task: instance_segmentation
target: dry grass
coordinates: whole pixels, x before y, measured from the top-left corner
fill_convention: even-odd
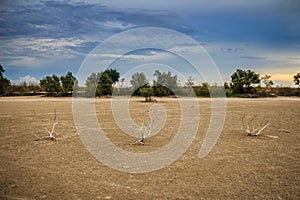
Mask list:
[[[16,98],[0,98],[0,128],[1,140],[0,155],[1,159],[0,168],[0,198],[19,199],[167,199],[298,199],[300,195],[300,139],[299,113],[300,103],[300,98],[252,99],[228,99],[226,121],[222,134],[217,144],[211,153],[203,159],[199,160],[197,155],[208,127],[210,112],[210,104],[209,99],[199,99],[200,113],[201,117],[200,126],[197,136],[190,148],[181,158],[171,165],[163,169],[145,174],[131,174],[113,170],[94,159],[87,151],[77,136],[72,117],[72,103],[70,98],[14,97]],[[169,142],[176,132],[180,121],[180,112],[178,103],[176,99],[157,99],[166,110],[168,115],[167,124],[160,133],[146,140],[146,145],[127,145],[137,140],[121,132],[114,122],[111,111],[109,99],[97,99],[96,104],[98,118],[108,137],[116,144],[127,151],[138,152],[147,152],[157,150]],[[243,131],[241,119],[245,113],[250,116],[258,115],[257,119],[263,119],[272,122],[259,137],[248,137]],[[54,108],[56,109],[58,123],[56,127],[58,143],[46,140],[36,142],[33,134],[43,134],[43,128],[51,128]],[[132,116],[138,124],[141,117],[152,103],[143,103],[138,99],[133,99],[130,105]],[[264,136],[265,134],[278,136],[278,140]],[[289,130],[289,132],[277,131],[280,129]]]

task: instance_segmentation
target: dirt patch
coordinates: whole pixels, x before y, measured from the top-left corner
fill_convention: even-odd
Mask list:
[[[200,160],[197,156],[204,137],[208,128],[210,117],[210,99],[199,99],[200,113],[200,126],[197,136],[188,151],[178,160],[169,166],[160,170],[143,174],[132,174],[114,170],[104,165],[91,156],[82,143],[77,135],[73,120],[71,98],[10,97],[0,99],[0,129],[1,139],[0,155],[1,159],[0,168],[0,197],[11,199],[226,199],[298,199],[300,195],[300,147],[299,143],[300,135],[299,117],[300,119],[300,98],[250,99],[228,99],[226,121],[221,137],[212,152],[206,157]],[[166,110],[168,118],[165,126],[161,132],[153,137],[146,140],[146,145],[131,145],[136,139],[123,133],[116,125],[112,116],[110,99],[96,99],[96,109],[99,122],[112,142],[124,149],[133,152],[144,152],[155,151],[168,143],[174,137],[180,121],[180,109],[177,99],[170,99],[164,98],[160,103]],[[245,114],[251,116],[258,115],[257,120],[267,120],[272,123],[263,131],[262,136],[254,137],[246,136],[242,129],[241,117]],[[54,109],[56,109],[58,122],[56,129],[59,134],[58,143],[51,141],[35,141],[34,134],[44,134],[43,129],[51,127]],[[151,104],[142,103],[140,99],[133,99],[130,104],[132,110],[131,115],[137,124]],[[278,136],[278,139],[265,137],[264,134]],[[289,132],[281,132],[277,129],[289,130]]]

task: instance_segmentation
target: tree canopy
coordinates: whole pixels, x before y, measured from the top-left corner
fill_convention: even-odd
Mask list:
[[[260,75],[254,72],[255,71],[247,70],[237,69],[231,76],[232,83],[233,89],[234,92],[239,94],[244,93],[251,93],[251,89],[254,84],[259,84],[260,82]]]
[[[100,95],[112,95],[113,89],[112,85],[114,82],[110,75],[105,71],[106,72],[101,73],[98,86],[100,93]]]
[[[109,75],[109,76],[113,82],[114,84],[119,81],[120,76],[119,72],[115,69],[106,69],[104,72]]]
[[[149,85],[149,83],[144,73],[135,72],[137,73],[133,74],[131,79],[130,82],[132,86],[131,88],[133,92],[133,95],[140,95],[141,93],[139,89],[140,88],[142,88]]]
[[[110,75],[105,71],[103,72],[93,73],[87,78],[86,83],[86,88],[85,93],[87,97],[92,97],[106,95],[112,95],[113,88],[112,85],[114,82]],[[119,79],[118,77],[117,81]]]
[[[297,84],[300,88],[300,72],[297,73],[297,74],[293,76],[293,80],[295,84],[296,86]]]
[[[144,88],[140,88],[140,92],[143,97],[144,97],[146,102],[151,102],[152,99],[151,98],[152,94],[153,96],[153,91],[152,87],[142,87]]]
[[[40,80],[40,86],[46,91],[48,95],[55,95],[53,94],[60,95],[61,93],[61,86],[60,79],[57,75],[53,74],[52,76],[47,76]]]
[[[273,82],[271,79],[270,81],[271,75],[266,75],[262,77],[261,76],[261,81],[264,85],[266,87],[270,87],[275,84]]]
[[[60,78],[62,86],[62,93],[68,94],[66,93],[71,92],[72,95],[74,89],[76,90],[78,87],[78,83],[77,79],[73,76],[72,72],[68,72],[65,76],[61,76]]]
[[[177,79],[177,75],[172,76],[171,72],[170,71],[161,73],[159,70],[156,70],[154,74],[154,77],[156,77],[156,80],[153,80],[154,90],[154,94],[158,96],[167,96],[173,94],[175,94],[174,93],[178,86]]]
[[[75,90],[78,86],[78,82],[71,72],[69,72],[64,76],[58,77],[58,76],[54,74],[51,76],[47,76],[40,80],[40,86],[46,91],[48,95],[56,95],[60,96],[61,95],[65,95],[69,93],[70,91],[72,95],[72,93],[75,87]]]

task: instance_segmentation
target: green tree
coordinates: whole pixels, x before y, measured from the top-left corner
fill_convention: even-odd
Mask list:
[[[55,95],[53,94],[60,95],[61,93],[61,86],[60,79],[57,75],[53,74],[52,76],[47,76],[40,80],[40,85],[47,93],[47,95]]]
[[[230,87],[230,83],[226,82],[224,82],[224,87],[225,89],[229,89]]]
[[[259,74],[255,73],[254,71],[248,70],[247,71],[245,70],[237,69],[231,76],[233,91],[235,93],[239,94],[243,93],[247,93],[251,92],[252,86],[254,84],[259,84],[260,82]]]
[[[106,95],[112,95],[113,87],[112,88],[113,81],[109,75],[105,72],[99,72],[97,73],[93,73],[87,78],[86,83],[86,88],[85,93],[87,97],[92,97]]]
[[[74,88],[76,92],[76,90],[78,87],[78,83],[77,79],[73,76],[72,72],[68,72],[65,76],[61,76],[60,81],[61,79],[62,87],[62,93],[64,94],[68,94],[70,91],[72,95]]]
[[[133,74],[131,79],[130,82],[132,86],[131,88],[133,92],[133,95],[141,95],[141,91],[138,89],[145,87],[149,85],[148,81],[144,73],[135,72],[137,73]]]
[[[273,85],[274,85],[273,81],[271,79],[270,81],[271,75],[263,75],[265,76],[261,77],[261,81],[264,85],[264,86],[268,88],[272,86]]]
[[[152,99],[151,98],[152,94],[153,96],[153,91],[152,87],[142,87],[144,88],[140,88],[140,92],[143,97],[144,97],[146,102],[151,102]]]
[[[293,76],[293,80],[295,84],[296,86],[297,84],[300,88],[300,72],[297,73],[297,74]]]
[[[3,75],[3,74],[5,71],[2,65],[0,65],[0,95],[4,94],[8,88],[11,84],[9,80],[10,79],[5,78]]]
[[[209,85],[207,82],[203,82],[201,86],[195,86],[193,87],[196,94],[196,96],[208,97],[210,96],[209,89],[210,86]]]
[[[107,69],[103,72],[107,73],[113,82],[113,84],[114,84],[119,81],[120,76],[119,72],[115,69]]]
[[[227,98],[228,97],[232,96],[232,90],[231,83],[225,82],[224,83],[224,87],[226,94]]]
[[[177,77],[177,75],[172,76],[171,72],[169,70],[166,74],[165,72],[162,73],[158,70],[156,70],[154,74],[154,75],[156,78],[157,79],[153,81],[154,89],[154,94],[158,96],[165,96],[169,95],[174,94],[174,93],[178,86]]]
[[[112,84],[114,83],[112,79],[109,75],[108,73],[104,72],[102,72],[99,81],[97,89],[98,87],[100,91],[101,96],[102,95],[112,95],[113,89]]]

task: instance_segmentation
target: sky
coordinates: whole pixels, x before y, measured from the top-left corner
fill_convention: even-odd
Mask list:
[[[237,69],[250,69],[262,75],[270,74],[276,85],[293,86],[292,76],[300,71],[300,2],[296,0],[253,0],[249,1],[225,0],[168,0],[164,1],[158,0],[145,1],[135,0],[102,0],[96,1],[90,0],[40,1],[34,0],[20,1],[1,0],[0,5],[0,63],[5,69],[5,76],[16,83],[23,81],[37,82],[45,76],[54,74],[63,75],[70,71],[75,75],[80,76],[80,68],[87,72],[103,69],[99,66],[105,64],[120,71],[122,77],[128,80],[133,72],[140,71],[147,72],[150,77],[154,70],[179,72],[182,78],[192,76],[196,83],[206,81],[210,83],[218,82],[209,73],[211,65],[204,62],[200,62],[205,68],[201,78],[190,67],[190,63],[174,53],[191,52],[196,61],[197,53],[202,54],[206,53],[220,72],[222,80],[229,81],[232,73]],[[196,47],[184,42],[183,38],[179,38],[154,31],[145,33],[143,42],[137,42],[142,38],[133,30],[154,27],[170,30],[188,37],[203,47],[203,51],[195,51]],[[97,59],[87,65],[94,52]],[[143,43],[146,48],[133,49],[135,42],[139,48]],[[132,32],[131,36],[125,37],[124,32]],[[101,46],[106,45],[107,51],[101,51]],[[84,85],[84,76],[79,83]],[[111,59],[120,56],[111,63]]]

